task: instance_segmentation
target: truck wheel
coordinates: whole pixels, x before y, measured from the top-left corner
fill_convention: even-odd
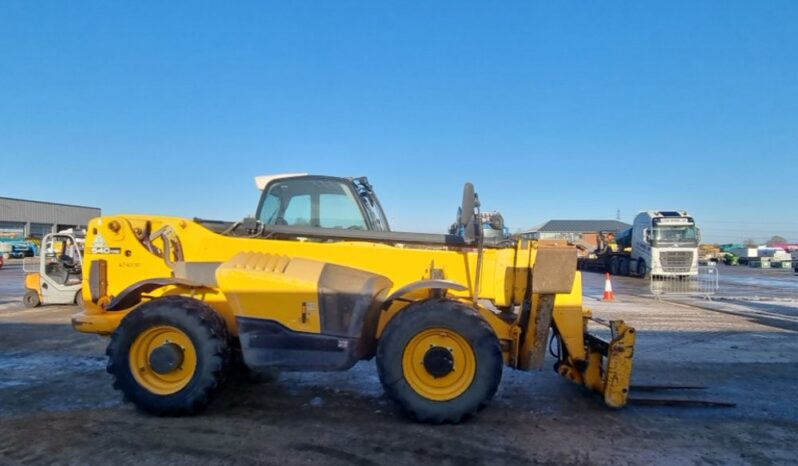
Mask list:
[[[74,302],[78,307],[83,308],[84,301],[83,298],[82,294],[82,290],[78,290],[76,293],[75,297]]]
[[[460,302],[443,299],[431,299],[414,305],[403,311],[391,321],[379,342],[377,352],[377,363],[380,380],[388,397],[394,401],[411,417],[419,421],[435,423],[457,423],[473,415],[493,397],[501,380],[503,361],[500,345],[492,329],[474,309]]]
[[[620,261],[619,257],[615,256],[614,256],[610,258],[609,265],[609,270],[610,274],[614,276],[618,276],[619,274],[620,266],[619,261]]]
[[[623,276],[629,276],[630,272],[630,259],[627,257],[625,257],[620,259],[619,270],[620,274]]]
[[[109,358],[107,370],[114,378],[114,388],[120,390],[126,399],[143,411],[158,415],[187,415],[199,412],[208,404],[221,387],[226,377],[230,361],[229,335],[224,320],[212,308],[194,299],[177,296],[171,296],[152,300],[140,306],[124,318],[112,337],[106,353]]]
[[[28,308],[33,308],[37,307],[41,304],[40,299],[38,293],[34,290],[28,289],[23,298],[23,304]]]
[[[648,273],[648,269],[646,264],[644,260],[642,259],[638,259],[637,264],[637,275],[644,278],[647,277]]]

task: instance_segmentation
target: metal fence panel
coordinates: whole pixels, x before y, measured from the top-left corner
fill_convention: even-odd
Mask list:
[[[708,299],[717,292],[719,284],[718,268],[714,266],[698,266],[698,274],[690,276],[678,276],[656,277],[652,276],[650,280],[650,291],[657,297],[665,295],[687,295],[704,297]]]

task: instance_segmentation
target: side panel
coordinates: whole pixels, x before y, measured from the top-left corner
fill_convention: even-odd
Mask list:
[[[235,314],[245,362],[252,368],[275,366],[288,370],[345,370],[358,360],[372,356],[376,347],[374,339],[381,305],[392,283],[384,277],[360,270],[317,261],[256,253],[242,253],[220,266],[215,275]]]
[[[384,277],[364,271],[332,264],[326,264],[323,269],[319,281],[319,298],[321,318],[321,331],[325,334],[339,336],[373,338],[376,334],[376,330],[380,312],[379,308],[391,287],[391,282]]]
[[[66,286],[50,283],[45,279],[42,284],[42,304],[73,304],[77,295],[80,290],[80,285],[74,285]]]
[[[41,288],[41,277],[40,273],[36,272],[27,273],[25,277],[25,288],[27,289],[36,291],[39,295],[40,301],[42,297]]]
[[[473,286],[476,267],[476,255],[474,251],[433,248],[393,246],[364,242],[324,242],[245,238],[220,235],[190,220],[178,218],[131,216],[94,219],[88,229],[86,263],[101,259],[107,261],[108,292],[111,297],[133,283],[154,277],[169,277],[173,272],[153,250],[163,250],[162,239],[155,239],[150,250],[137,237],[139,231],[143,237],[149,231],[155,231],[169,224],[180,241],[181,250],[186,262],[225,262],[240,252],[247,251],[283,255],[294,258],[306,258],[354,268],[385,276],[391,280],[395,289],[417,281],[431,278],[431,268],[442,270],[444,278],[466,285],[469,290],[451,292],[456,296],[468,297]],[[502,249],[486,249],[480,288],[482,297],[493,300],[497,306],[510,306],[513,292],[511,283],[505,283],[505,278],[513,278],[506,272],[514,266],[516,251],[512,248]]]
[[[646,242],[644,236],[644,231],[646,228],[651,229],[651,219],[645,214],[641,214],[636,217],[633,227],[632,238],[632,245],[631,258],[635,260],[643,259],[646,263],[648,267],[652,267],[652,249],[649,243]]]

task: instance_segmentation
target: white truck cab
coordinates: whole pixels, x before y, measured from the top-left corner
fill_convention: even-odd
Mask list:
[[[693,218],[684,211],[647,211],[639,213],[635,218],[631,233],[631,258],[639,275],[649,274],[653,276],[679,276],[696,275],[698,271],[698,247],[700,239],[700,233],[696,226]]]

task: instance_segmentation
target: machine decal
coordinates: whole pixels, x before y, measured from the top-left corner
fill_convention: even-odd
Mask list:
[[[107,243],[101,233],[98,233],[95,237],[91,249],[92,254],[121,254],[121,248],[117,247],[109,247]]]

